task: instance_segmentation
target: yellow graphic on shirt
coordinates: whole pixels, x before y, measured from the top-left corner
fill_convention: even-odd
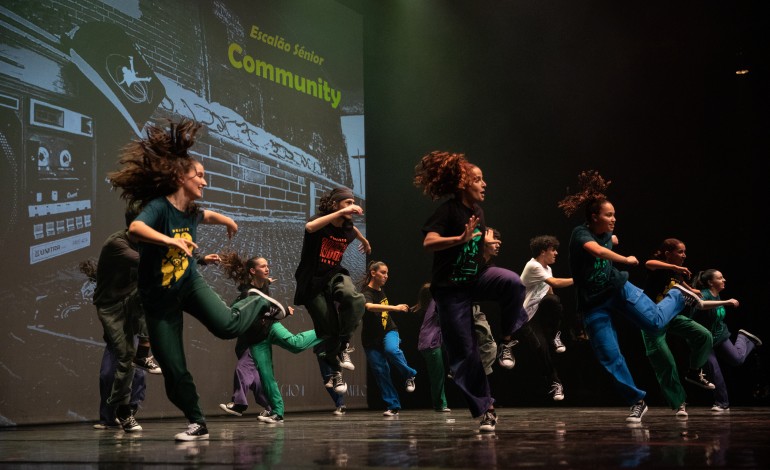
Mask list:
[[[189,259],[185,252],[178,248],[170,247],[161,263],[161,272],[163,273],[162,286],[167,287],[181,278],[185,272],[189,265]],[[192,241],[192,238],[189,232],[178,232],[174,234],[174,238],[181,238]]]
[[[387,326],[387,324],[389,316],[387,311],[383,311],[382,313],[381,311],[381,323],[384,330]],[[389,305],[388,300],[389,299],[385,298],[379,303],[382,305]]]

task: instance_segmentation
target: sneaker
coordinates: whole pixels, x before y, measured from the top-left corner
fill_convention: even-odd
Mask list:
[[[355,349],[352,347],[346,347],[340,351],[339,358],[340,366],[345,369],[350,370],[355,370],[355,366],[352,361],[350,355]]]
[[[626,418],[626,422],[636,423],[640,423],[644,415],[648,411],[648,407],[644,401],[645,400],[641,400],[631,407],[631,411],[630,415]]]
[[[337,407],[333,412],[333,414],[337,416],[341,416],[346,414],[346,406],[342,405],[344,406]]]
[[[702,304],[703,300],[696,294],[690,290],[683,286],[679,284],[675,284],[671,287],[679,290],[682,295],[685,305],[691,307],[695,307],[702,310]]]
[[[205,424],[193,423],[189,423],[187,431],[181,433],[175,434],[175,440],[180,441],[209,440],[209,434],[207,428]]]
[[[416,378],[413,377],[406,379],[405,388],[406,388],[406,392],[410,392],[408,393],[414,392],[415,388],[415,379]]]
[[[267,424],[282,424],[284,423],[284,419],[281,415],[275,414],[273,414],[261,420]]]
[[[564,399],[563,386],[562,384],[558,382],[554,382],[551,387],[551,389],[549,393],[552,395],[552,399],[555,401],[560,401]]]
[[[558,331],[555,336],[553,342],[556,354],[557,353],[562,353],[566,351],[566,347],[561,340],[560,336],[561,332],[559,331]]]
[[[324,384],[325,388],[329,388],[329,389],[333,388],[333,375],[330,375]]]
[[[479,427],[480,432],[494,432],[496,426],[497,420],[497,416],[494,410],[488,410],[483,416],[480,425],[480,429]]]
[[[500,344],[498,356],[498,362],[503,368],[508,369],[512,369],[515,364],[515,359],[512,353],[512,348],[519,342],[516,340],[512,340],[508,342]]]
[[[711,411],[719,413],[724,412],[729,412],[729,406],[723,406],[719,404],[714,404],[711,409]]]
[[[263,422],[269,422],[268,418],[273,415],[272,411],[267,409],[264,409],[257,417],[258,421]]]
[[[686,410],[686,403],[682,403],[677,410],[675,416],[678,418],[687,418],[688,414]]]
[[[247,291],[248,296],[257,295],[262,297],[269,302],[269,306],[268,311],[264,312],[262,316],[272,318],[276,320],[283,320],[286,316],[286,310],[280,302],[261,291],[255,288],[252,288]]]
[[[332,377],[332,383],[335,393],[342,395],[346,393],[347,389],[347,384],[343,380],[341,372],[336,372]]]
[[[220,408],[227,413],[236,416],[242,416],[244,411],[249,407],[246,405],[237,404],[230,402],[226,404],[219,404]]]
[[[142,430],[142,428],[135,419],[133,415],[129,415],[129,417],[125,419],[119,419],[120,425],[124,432],[137,432]]]
[[[755,346],[762,346],[762,341],[756,336],[743,329],[739,329],[737,333],[742,334],[745,336],[755,344]]]
[[[708,380],[705,374],[702,369],[696,370],[694,369],[687,372],[685,376],[685,381],[696,385],[702,388],[709,390],[715,390],[715,385]]]
[[[392,409],[394,410],[389,409],[384,412],[383,411],[383,416],[388,417],[397,417],[399,414],[399,410],[397,409]]]
[[[452,412],[451,411],[451,409],[447,407],[443,407],[443,408],[434,410],[437,412],[446,413]]]
[[[162,371],[160,367],[154,360],[154,356],[148,356],[141,358],[134,358],[133,362],[135,366],[146,371],[151,374],[162,374]]]

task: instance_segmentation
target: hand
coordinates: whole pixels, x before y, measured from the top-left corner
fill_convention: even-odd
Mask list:
[[[358,247],[358,251],[364,254],[371,254],[371,246],[368,241],[369,240],[363,239],[365,240],[361,240],[361,242],[359,246]]]
[[[625,264],[631,265],[634,266],[638,265],[639,263],[638,259],[634,256],[627,256],[626,259]]]
[[[294,314],[294,308],[292,306],[288,306],[288,315],[290,316]]]
[[[277,281],[277,279],[275,278],[268,277],[267,282],[268,280],[268,284],[271,284]]]
[[[677,270],[678,270],[680,274],[681,274],[688,279],[692,276],[692,274],[688,268],[683,266],[679,266]]]
[[[728,299],[727,302],[729,302],[732,307],[737,308],[739,305],[739,301],[736,299]]]
[[[236,222],[232,219],[228,217],[226,217],[224,224],[227,228],[227,233],[228,239],[230,239],[237,234],[238,230],[238,226]]]
[[[166,246],[173,248],[177,248],[183,251],[188,256],[192,256],[192,251],[198,248],[198,245],[191,240],[184,238],[167,237]]]
[[[221,259],[218,254],[211,254],[204,256],[203,259],[204,264],[208,265],[209,264],[218,264],[221,260]]]
[[[359,206],[355,204],[352,204],[341,209],[337,212],[341,215],[362,215],[363,213],[363,209]]]
[[[397,311],[406,312],[410,311],[409,310],[409,306],[406,304],[399,304],[395,306],[395,307]]]
[[[471,240],[474,232],[479,222],[479,217],[475,216],[471,216],[468,222],[465,226],[465,229],[462,235],[461,242],[465,243]]]

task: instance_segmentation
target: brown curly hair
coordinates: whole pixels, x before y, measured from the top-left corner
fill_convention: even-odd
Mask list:
[[[256,266],[256,261],[262,257],[255,256],[244,261],[238,253],[232,250],[227,250],[220,254],[220,266],[224,271],[226,276],[235,282],[239,290],[249,286],[252,280],[251,278],[250,269]]]
[[[567,196],[557,203],[557,206],[562,209],[567,217],[572,216],[580,207],[585,206],[585,212],[586,220],[590,220],[590,216],[599,212],[600,207],[608,200],[604,194],[612,181],[606,180],[595,170],[587,170],[581,172],[578,177],[578,181],[579,191],[573,194]]]
[[[119,162],[121,168],[106,175],[112,187],[122,189],[121,198],[127,200],[130,205],[137,204],[142,208],[153,199],[172,194],[179,189],[181,180],[197,161],[188,154],[188,150],[195,142],[196,136],[202,125],[189,119],[182,119],[177,125],[169,120],[169,130],[153,125],[147,127],[147,138],[133,141],[123,148]]]
[[[471,182],[471,170],[476,167],[468,161],[464,154],[441,151],[433,151],[422,157],[420,162],[415,168],[414,185],[422,188],[423,193],[435,200],[439,199],[447,195],[456,194],[467,188]]]

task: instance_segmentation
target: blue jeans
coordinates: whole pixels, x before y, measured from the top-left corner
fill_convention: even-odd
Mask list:
[[[595,354],[600,363],[614,378],[616,387],[625,401],[631,405],[644,398],[647,393],[636,387],[618,343],[617,334],[612,324],[611,316],[613,312],[619,313],[644,330],[654,332],[659,331],[685,307],[684,300],[680,290],[670,289],[664,298],[657,304],[630,282],[626,282],[620,290],[602,304],[587,311],[584,319],[585,327]]]
[[[383,349],[381,350],[374,348],[365,348],[368,363],[374,374],[375,379],[381,392],[382,398],[389,410],[399,410],[401,407],[397,392],[391,379],[390,366],[392,364],[403,378],[407,379],[415,376],[417,371],[409,366],[406,361],[405,357],[399,346],[401,341],[397,330],[392,330],[387,332],[383,340]]]

